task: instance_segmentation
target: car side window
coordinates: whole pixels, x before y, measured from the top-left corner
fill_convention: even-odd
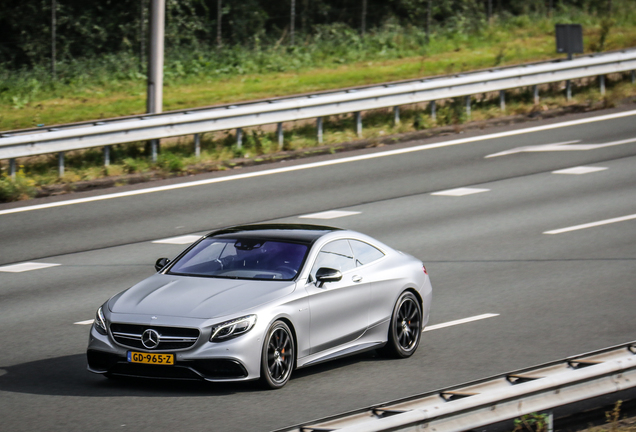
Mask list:
[[[383,257],[384,253],[379,250],[375,247],[361,241],[355,240],[349,240],[352,249],[354,254],[356,266],[361,266],[375,261]]]
[[[346,271],[355,268],[355,263],[352,251],[348,241],[346,240],[336,240],[325,245],[320,251],[312,269],[311,274],[315,281],[315,275],[318,269],[323,267],[332,268],[344,273]]]

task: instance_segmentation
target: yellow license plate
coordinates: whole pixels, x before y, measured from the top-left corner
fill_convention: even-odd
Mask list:
[[[129,351],[127,354],[127,358],[128,362],[135,363],[151,364],[162,365],[174,365],[174,354],[143,353],[139,352]]]

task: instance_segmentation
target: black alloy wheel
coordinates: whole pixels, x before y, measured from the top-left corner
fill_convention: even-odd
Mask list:
[[[283,387],[289,379],[295,363],[295,348],[294,341],[290,328],[282,321],[276,321],[272,325],[267,333],[262,351],[261,374],[261,381],[266,388],[273,389],[277,389]]]
[[[407,291],[402,294],[396,303],[392,316],[387,345],[384,348],[384,352],[392,357],[403,358],[410,357],[416,350],[420,342],[422,329],[421,324],[422,315],[420,303],[412,292]]]

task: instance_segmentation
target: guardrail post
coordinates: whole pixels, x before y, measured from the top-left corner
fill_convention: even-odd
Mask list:
[[[505,94],[505,90],[500,90],[499,94],[500,102],[500,107],[501,111],[505,111],[506,109]]]
[[[539,90],[538,85],[534,85],[533,88],[534,105],[538,105],[540,101],[539,94]]]
[[[605,75],[600,75],[599,78],[600,95],[605,95],[606,91],[605,86]]]
[[[362,135],[362,123],[361,112],[357,112],[355,113],[356,133],[358,137],[361,137]]]
[[[9,160],[9,172],[12,179],[15,179],[16,173],[16,162],[15,158],[13,158]]]
[[[429,102],[430,112],[431,119],[435,121],[436,119],[436,102],[437,101],[433,100]]]
[[[107,146],[104,146],[103,150],[104,160],[104,166],[109,166],[110,164],[110,152],[111,146]]]
[[[567,80],[566,83],[566,97],[567,101],[570,101],[572,98],[572,87],[571,80]]]
[[[546,427],[547,431],[545,432],[553,432],[554,430],[554,419],[553,412],[551,411],[546,414],[548,415]]]
[[[194,147],[195,157],[198,158],[200,157],[201,151],[201,134],[194,134]]]
[[[636,71],[632,70],[631,73],[631,82],[632,84],[636,83]]]
[[[283,124],[284,123],[280,122],[277,125],[277,132],[278,146],[279,150],[282,150],[284,145],[284,139]]]
[[[471,96],[469,95],[467,96],[465,96],[466,114],[467,118],[470,118],[471,116]]]
[[[400,108],[399,106],[395,106],[393,109],[394,119],[394,126],[396,126],[400,124]]]
[[[317,135],[317,141],[318,143],[322,143],[323,141],[323,119],[322,117],[318,117],[316,121]]]
[[[151,141],[150,139],[151,153],[151,160],[154,162],[158,161],[157,160],[158,152],[158,148],[159,144],[157,139],[152,139]]]
[[[59,152],[58,155],[58,171],[59,177],[63,177],[64,175],[64,152]]]
[[[242,147],[243,136],[243,132],[242,128],[237,128],[236,131],[236,138],[237,148],[241,149]]]

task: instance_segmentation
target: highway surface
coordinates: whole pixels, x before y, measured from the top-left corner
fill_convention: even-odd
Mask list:
[[[16,431],[266,431],[636,339],[636,112],[623,109],[575,116],[352,152],[101,191],[0,205],[0,431]],[[385,360],[371,352],[295,372],[287,386],[280,391],[263,391],[252,384],[210,384],[107,380],[84,370],[89,323],[102,301],[153,273],[156,258],[175,256],[193,236],[223,226],[267,221],[327,224],[363,231],[426,262],[434,289],[430,326],[416,355],[407,360]]]

